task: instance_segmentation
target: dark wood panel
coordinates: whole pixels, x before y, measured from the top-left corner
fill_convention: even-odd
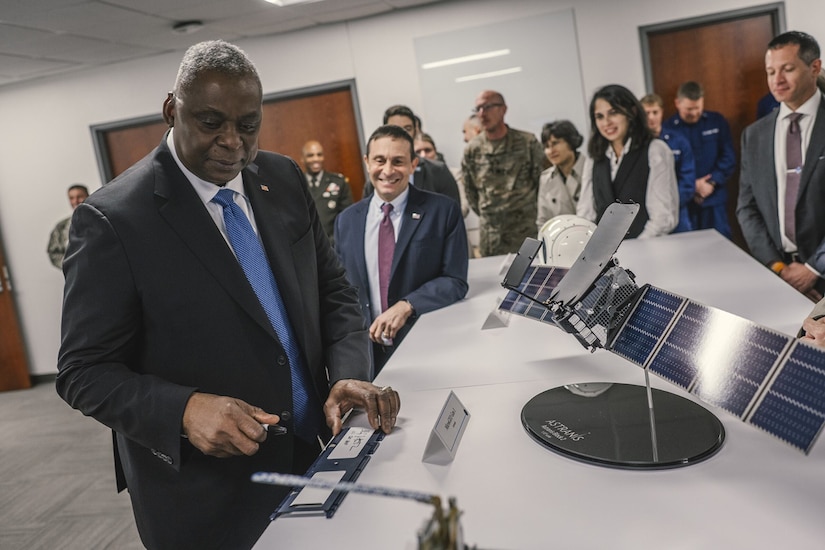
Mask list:
[[[302,145],[310,140],[318,140],[324,148],[325,170],[342,173],[349,178],[355,201],[361,197],[365,181],[362,157],[352,97],[348,88],[288,99],[277,100],[265,103],[263,125],[259,140],[261,149],[276,151],[300,161]]]
[[[300,164],[302,145],[310,140],[317,140],[323,145],[325,154],[325,170],[339,172],[349,178],[355,200],[361,197],[365,181],[362,157],[362,152],[351,89],[347,86],[342,88],[305,93],[296,92],[294,96],[278,97],[263,101],[263,122],[259,140],[259,149],[279,152],[293,158]],[[158,114],[158,119],[136,123],[125,123],[123,127],[99,130],[98,134],[102,136],[102,154],[106,156],[109,173],[103,175],[107,181],[117,176],[154,149],[160,141],[167,127]]]
[[[663,98],[666,118],[676,112],[674,102],[678,86],[685,81],[694,80],[701,83],[705,90],[705,109],[721,112],[729,122],[738,161],[741,133],[745,127],[755,121],[758,100],[768,92],[764,66],[765,47],[775,34],[775,16],[771,13],[761,13],[738,18],[710,22],[657,32],[648,33],[650,65],[654,91]],[[745,249],[745,244],[735,216],[735,210],[738,193],[738,167],[728,183],[729,196],[727,210],[735,242]]]
[[[0,391],[23,389],[31,387],[28,360],[22,336],[13,290],[9,276],[9,270],[6,264],[2,241],[0,241]]]
[[[112,178],[123,172],[153,150],[160,142],[168,127],[162,119],[157,121],[135,126],[107,131],[105,135],[105,142],[108,153],[109,165],[112,171]]]

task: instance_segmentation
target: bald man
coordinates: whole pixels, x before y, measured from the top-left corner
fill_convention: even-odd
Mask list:
[[[539,180],[543,168],[544,152],[536,137],[531,133],[511,128],[503,121],[508,107],[500,92],[487,90],[480,93],[476,99],[474,109],[483,131],[469,142],[464,151],[462,171],[466,195],[471,208],[480,216],[480,252],[482,256],[500,255],[517,252],[525,237],[535,237]]]
[[[302,152],[302,161],[309,191],[315,203],[323,228],[329,239],[333,240],[334,222],[338,214],[353,203],[352,194],[347,178],[339,173],[324,172],[324,153],[322,145],[317,140],[310,140],[303,145]]]

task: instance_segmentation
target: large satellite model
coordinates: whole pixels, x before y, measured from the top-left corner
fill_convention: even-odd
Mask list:
[[[613,257],[639,207],[617,203],[610,206],[571,269],[532,264],[542,242],[527,238],[501,284],[510,290],[498,308],[555,326],[575,336],[582,345],[592,351],[602,347],[643,368],[646,379],[649,371],[682,388],[700,400],[723,409],[808,454],[825,424],[825,350],[726,312],[693,301],[648,284],[638,287],[634,276]],[[572,384],[537,395],[522,411],[522,423],[533,438],[564,455],[594,463],[629,468],[668,468],[694,463],[717,453],[724,439],[724,428],[715,416],[693,400],[648,387],[606,383]]]

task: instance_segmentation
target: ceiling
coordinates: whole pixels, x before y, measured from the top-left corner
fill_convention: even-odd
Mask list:
[[[182,51],[196,41],[220,38],[231,41],[244,38],[275,34],[371,16],[388,12],[447,0],[316,0],[306,4],[281,7],[259,0],[0,0],[0,86],[175,51]],[[173,31],[176,24],[193,20],[203,22],[202,28],[191,33]]]

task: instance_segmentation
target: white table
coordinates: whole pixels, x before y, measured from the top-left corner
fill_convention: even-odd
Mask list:
[[[503,257],[470,261],[470,293],[465,301],[422,317],[376,381],[380,385],[391,385],[401,393],[402,407],[397,429],[383,440],[359,482],[458,497],[466,541],[484,549],[605,548],[821,548],[825,542],[825,445],[820,442],[808,457],[719,409],[708,406],[723,422],[728,436],[721,452],[705,462],[679,469],[641,472],[598,467],[570,460],[535,443],[520,425],[520,410],[531,397],[549,388],[569,383],[606,381],[644,384],[642,370],[608,352],[587,353],[571,335],[534,321],[513,316],[508,328],[479,330],[497,298],[504,296],[499,270]],[[812,304],[717,233],[704,231],[623,243],[616,255],[622,265],[636,273],[639,285],[646,282],[793,335]],[[257,549],[334,547],[368,549],[415,548],[415,533],[432,511],[420,503],[350,493],[333,518],[281,518],[272,523],[256,545]],[[454,462],[446,466],[424,464],[421,459],[431,428],[451,388],[472,414]],[[681,389],[653,376],[651,385],[694,399]],[[367,425],[362,415],[352,420],[355,425]]]

